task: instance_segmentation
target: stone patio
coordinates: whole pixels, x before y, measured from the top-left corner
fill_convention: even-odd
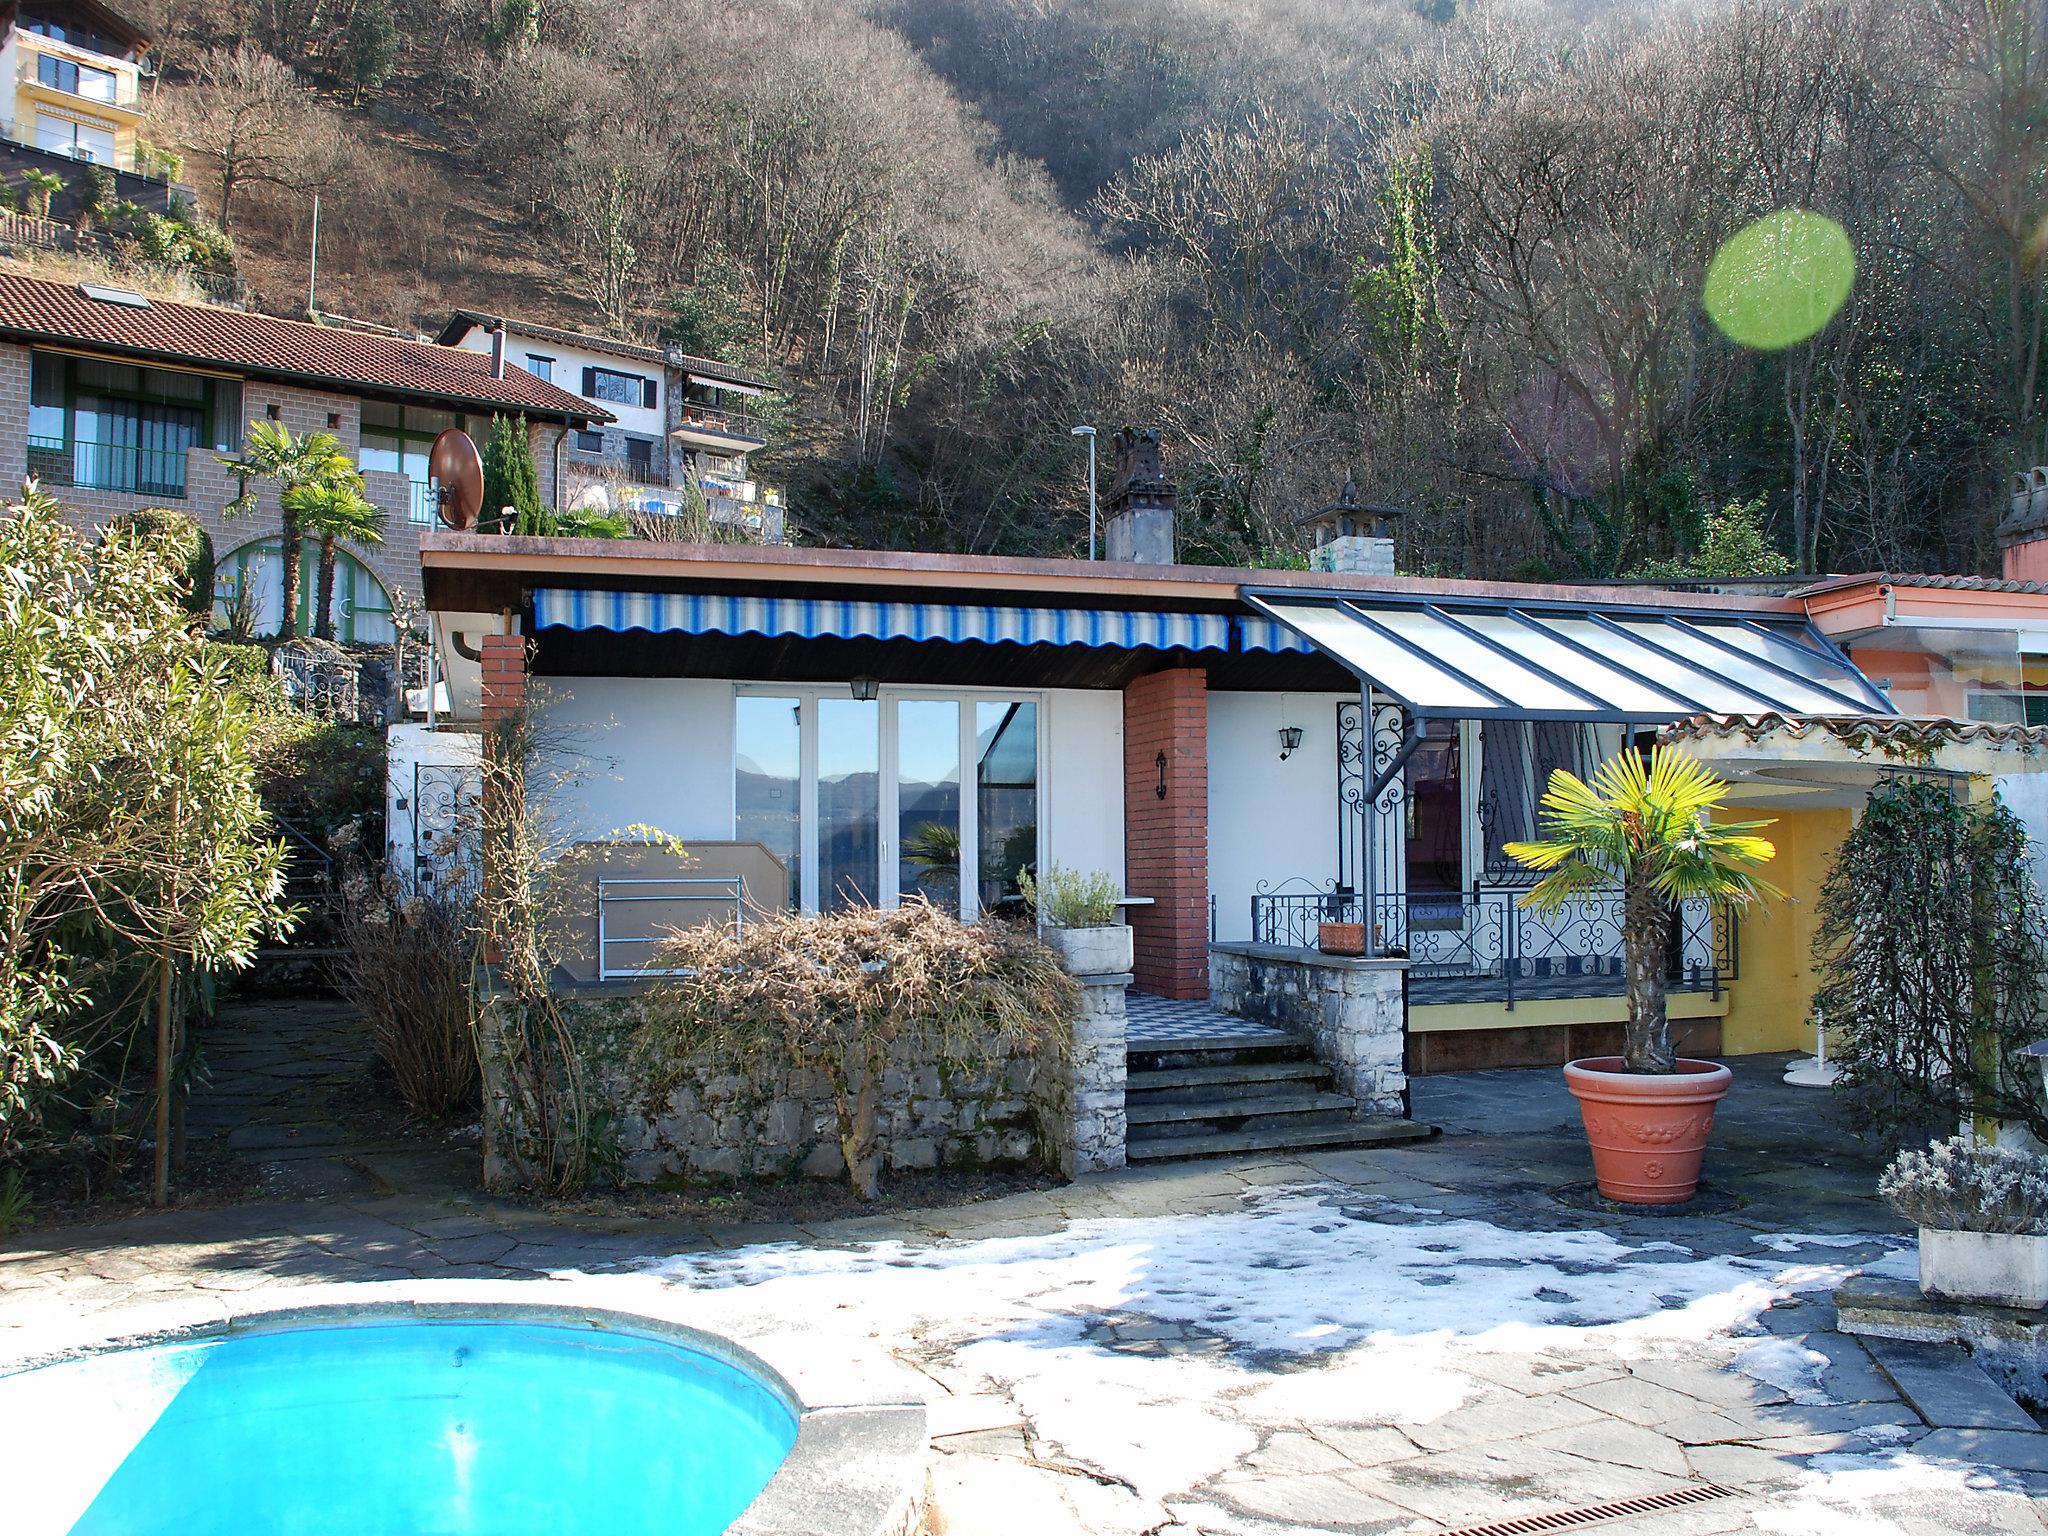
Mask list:
[[[1415,1116],[1443,1127],[1441,1139],[1407,1146],[1140,1168],[965,1206],[796,1227],[552,1216],[448,1184],[440,1164],[398,1163],[322,1194],[39,1233],[0,1248],[0,1352],[78,1314],[176,1295],[341,1280],[491,1276],[573,1288],[578,1272],[652,1269],[648,1284],[694,1287],[770,1322],[871,1335],[924,1378],[933,1413],[935,1530],[958,1536],[1093,1533],[1437,1532],[1676,1492],[1695,1501],[1595,1527],[1641,1533],[2042,1532],[2048,1439],[1956,1351],[1871,1349],[1835,1329],[1831,1287],[1860,1265],[1909,1272],[1910,1241],[1871,1194],[1878,1164],[1840,1133],[1825,1095],[1780,1084],[1777,1059],[1739,1059],[1697,1207],[1676,1217],[1618,1211],[1597,1200],[1571,1102],[1553,1070],[1416,1079]]]

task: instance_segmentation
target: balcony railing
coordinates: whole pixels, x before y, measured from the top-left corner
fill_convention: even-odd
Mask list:
[[[28,440],[28,472],[49,485],[128,492],[153,497],[182,499],[186,493],[187,449],[151,449],[70,439],[31,436]]]
[[[1552,913],[1523,908],[1519,889],[1482,890],[1450,893],[1376,893],[1369,936],[1377,952],[1404,952],[1409,960],[1411,987],[1442,1000],[1502,1000],[1511,1008],[1518,997],[1617,995],[1626,988],[1622,956],[1623,897],[1617,892],[1577,896]],[[1676,910],[1665,977],[1672,990],[1718,992],[1740,972],[1736,913],[1689,901]],[[1252,942],[1286,948],[1316,948],[1322,922],[1363,922],[1364,897],[1341,889],[1256,893],[1251,900]]]
[[[407,514],[409,522],[416,526],[435,526],[438,522],[438,503],[431,483],[408,480]]]
[[[763,441],[744,407],[724,407],[686,401],[680,405],[679,427],[751,441]]]

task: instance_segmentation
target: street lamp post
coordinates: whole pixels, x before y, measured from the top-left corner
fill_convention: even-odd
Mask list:
[[[1070,435],[1086,437],[1088,447],[1089,507],[1089,550],[1088,557],[1091,562],[1096,559],[1097,543],[1096,431],[1093,425],[1080,425],[1071,428]]]

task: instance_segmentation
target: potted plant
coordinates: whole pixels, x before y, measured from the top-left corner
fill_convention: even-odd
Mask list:
[[[1036,914],[1041,938],[1060,955],[1067,972],[1077,976],[1122,974],[1131,971],[1134,954],[1131,927],[1117,921],[1122,894],[1118,882],[1105,871],[1080,874],[1053,863],[1036,878],[1029,869],[1019,870],[1018,883],[1025,901]]]
[[[2048,1158],[2015,1148],[1994,1146],[1964,1133],[1919,1151],[1902,1152],[1880,1179],[1879,1192],[1899,1215],[1919,1227],[1920,1286],[1924,1295],[2026,1308],[2048,1307]]]
[[[1667,948],[1675,904],[1694,899],[1726,906],[1777,893],[1755,872],[1776,854],[1772,842],[1755,834],[1769,822],[1714,823],[1710,818],[1728,786],[1694,759],[1661,744],[1648,757],[1629,749],[1601,764],[1588,783],[1561,769],[1553,773],[1543,798],[1540,840],[1507,844],[1508,855],[1545,876],[1522,901],[1524,907],[1553,912],[1580,898],[1619,890],[1628,1012],[1623,1056],[1580,1059],[1564,1066],[1567,1085],[1579,1101],[1601,1192],[1610,1199],[1634,1204],[1674,1204],[1692,1198],[1716,1106],[1733,1080],[1725,1065],[1677,1057],[1671,1040],[1666,999]]]
[[[1318,947],[1322,953],[1340,956],[1361,957],[1366,953],[1366,927],[1364,922],[1326,921],[1319,922]]]

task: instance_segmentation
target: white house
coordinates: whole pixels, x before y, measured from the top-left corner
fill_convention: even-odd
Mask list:
[[[758,851],[745,900],[815,910],[922,895],[967,917],[1015,909],[1020,868],[1104,869],[1135,899],[1136,986],[1165,1000],[1204,1000],[1219,956],[1306,954],[1326,920],[1365,924],[1375,948],[1409,957],[1411,1070],[1563,1059],[1611,1048],[1623,1015],[1618,894],[1591,895],[1553,918],[1520,907],[1528,883],[1502,846],[1535,830],[1538,796],[1555,767],[1578,769],[1689,719],[1893,717],[1892,708],[1792,597],[1449,581],[1371,574],[1376,557],[1337,572],[1300,572],[672,543],[539,541],[436,533],[422,555],[453,729],[475,731],[533,688],[552,733],[588,769],[566,805],[576,835],[591,841],[645,823],[684,841],[697,877],[728,874]],[[1809,867],[1839,836],[1842,784],[1794,776],[1749,787],[1814,797],[1785,861],[1801,900],[1732,917],[1686,908],[1668,970],[1682,1042],[1694,1052],[1788,1049],[1808,1040],[1798,979]],[[1109,519],[1172,513],[1155,441],[1122,435]]]
[[[501,348],[505,361],[580,397],[611,415],[613,421],[575,433],[565,448],[565,475],[583,501],[609,509],[663,513],[677,510],[685,487],[701,489],[713,519],[761,528],[772,543],[781,535],[780,493],[756,484],[748,469],[748,455],[766,445],[750,405],[772,388],[768,381],[745,369],[677,351],[469,311],[458,311],[440,333],[440,343],[488,353]]]

